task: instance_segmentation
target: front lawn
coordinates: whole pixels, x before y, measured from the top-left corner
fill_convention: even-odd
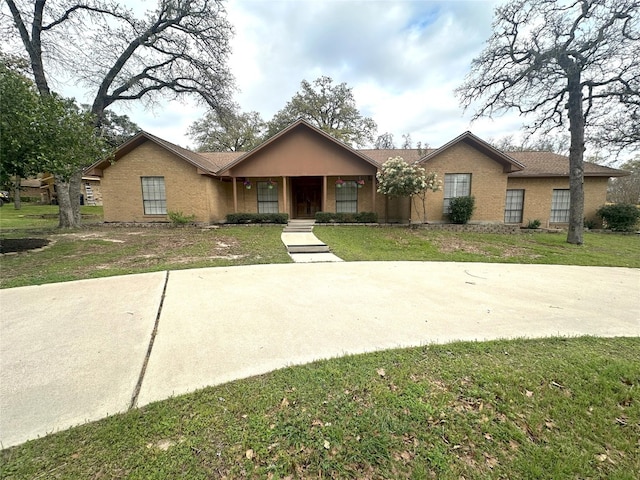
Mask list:
[[[518,235],[470,233],[436,232],[418,228],[350,226],[319,226],[314,228],[314,233],[329,246],[336,255],[347,261],[399,260],[420,261],[446,261],[555,264],[570,265],[640,267],[640,235],[585,232],[584,245],[578,246],[566,243],[566,233],[524,232]]]
[[[293,367],[174,398],[30,442],[0,452],[0,477],[7,479],[59,478],[70,479],[105,478],[156,479],[179,478],[199,479],[222,478],[288,479],[297,478],[422,479],[559,478],[635,479],[640,476],[638,448],[640,409],[640,338],[599,339],[587,338],[502,341],[438,345],[352,356]]]
[[[28,205],[16,212],[9,203],[0,209],[0,240],[26,238],[33,242],[46,240],[50,244],[43,250],[0,256],[0,288],[5,288],[115,275],[167,270],[265,263],[287,263],[292,261],[280,239],[283,226],[227,226],[215,228],[158,226],[138,227],[106,226],[101,223],[102,207],[82,207],[84,227],[73,231],[57,230],[57,207]],[[449,261],[527,263],[635,267],[640,267],[640,235],[585,233],[585,245],[579,246],[566,244],[564,233],[528,233],[509,235],[440,232],[400,227],[339,226],[316,226],[313,232],[327,244],[335,254],[346,261]]]

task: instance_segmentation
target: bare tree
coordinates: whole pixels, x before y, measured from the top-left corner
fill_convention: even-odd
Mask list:
[[[490,139],[489,143],[496,148],[504,152],[523,151],[547,151],[565,155],[569,150],[569,135],[547,135],[536,137],[526,136],[521,139],[517,139],[512,135],[507,135],[496,139]]]
[[[402,134],[403,141],[401,149],[410,149],[413,147],[412,142],[411,134],[409,133],[405,133],[407,134]]]
[[[640,155],[637,155],[635,159],[627,161],[626,163],[622,164],[620,168],[629,172],[629,176],[614,178],[610,179],[607,200],[610,202],[636,205],[640,205]]]
[[[66,0],[45,0],[29,1],[5,0],[10,12],[2,16],[2,30],[8,29],[7,20],[11,21],[29,57],[35,82],[40,95],[49,96],[51,92],[49,79],[65,80],[63,72],[74,81],[91,89],[94,93],[91,109],[98,127],[104,120],[105,110],[115,102],[139,100],[147,102],[157,101],[160,95],[170,98],[194,95],[215,109],[227,105],[233,86],[233,79],[227,67],[232,29],[227,20],[222,0],[159,0],[155,10],[146,12],[142,18],[137,17],[132,10],[115,1],[107,0],[70,1]],[[82,171],[77,171],[68,187],[58,191],[58,195],[70,195],[70,207],[79,212],[79,185]],[[61,215],[61,227],[75,227],[75,222],[63,224]],[[80,219],[79,213],[68,218]]]
[[[374,147],[377,149],[396,149],[394,142],[393,133],[386,132],[381,135],[379,135],[374,143]]]
[[[479,101],[474,117],[490,116],[514,109],[523,115],[534,115],[535,119],[529,126],[530,131],[547,133],[559,127],[568,127],[570,134],[570,215],[567,242],[575,244],[583,243],[583,213],[584,209],[583,160],[586,139],[591,135],[617,147],[639,147],[638,116],[640,112],[640,31],[639,21],[640,2],[632,0],[514,0],[496,9],[492,35],[482,53],[472,61],[471,71],[464,83],[456,91],[465,109]],[[602,135],[609,125],[620,125],[615,135]]]

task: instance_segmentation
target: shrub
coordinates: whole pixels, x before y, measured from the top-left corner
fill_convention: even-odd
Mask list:
[[[316,222],[321,223],[376,223],[378,220],[377,214],[374,212],[342,213],[324,212],[316,212],[315,217]]]
[[[615,231],[633,231],[640,219],[640,211],[635,205],[629,204],[613,204],[603,206],[595,212],[603,219],[607,229],[608,228]]]
[[[194,222],[195,218],[195,215],[185,215],[180,211],[175,212],[169,211],[167,214],[173,226],[177,226],[186,225]]]
[[[537,229],[541,226],[541,222],[539,219],[535,219],[533,220],[529,220],[529,221],[526,227],[528,229]]]
[[[449,218],[452,223],[459,224],[466,224],[471,219],[475,206],[475,198],[472,196],[463,196],[459,197],[455,197],[450,200],[450,207]]]
[[[268,224],[266,223],[285,224],[288,222],[288,214],[284,213],[235,213],[226,215],[226,222],[230,224]]]

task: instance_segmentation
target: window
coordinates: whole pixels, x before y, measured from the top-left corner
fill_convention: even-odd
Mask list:
[[[551,211],[550,219],[550,223],[569,223],[569,217],[570,195],[570,189],[554,189],[553,191]]]
[[[521,223],[523,214],[524,193],[524,189],[512,189],[506,191],[506,198],[504,219],[504,223]]]
[[[278,213],[278,196],[277,183],[268,181],[270,182],[257,182],[257,191],[258,213]]]
[[[358,192],[356,181],[344,181],[340,187],[336,184],[336,213],[357,213],[357,190]]]
[[[465,174],[445,174],[444,185],[444,194],[443,213],[447,214],[450,212],[449,207],[451,198],[470,195],[471,176],[470,172]]]
[[[143,202],[145,215],[166,215],[167,211],[166,206],[166,198],[164,177],[141,177]]]

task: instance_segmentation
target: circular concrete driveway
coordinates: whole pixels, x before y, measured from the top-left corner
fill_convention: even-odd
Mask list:
[[[317,359],[396,347],[467,340],[563,335],[640,336],[640,270],[623,268],[432,262],[341,262],[329,263],[262,265],[163,272],[0,290],[0,440],[4,448],[61,429],[127,410],[133,404],[142,405],[207,386]]]

